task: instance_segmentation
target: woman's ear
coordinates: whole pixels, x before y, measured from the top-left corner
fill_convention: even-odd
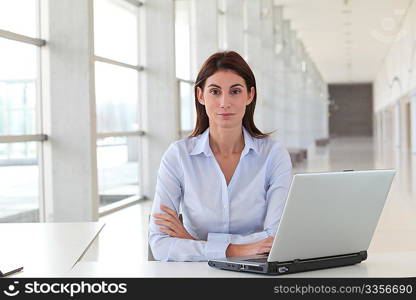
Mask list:
[[[253,101],[255,94],[255,88],[253,87],[251,87],[250,92],[248,96],[249,96],[246,104],[248,106]]]
[[[202,98],[203,93],[202,89],[199,87],[197,87],[197,98],[200,104],[204,105],[205,104],[204,101],[203,96]]]

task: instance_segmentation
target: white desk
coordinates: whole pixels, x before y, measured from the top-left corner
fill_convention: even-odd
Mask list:
[[[105,223],[87,222],[85,223],[30,223],[0,224],[0,236],[1,240],[0,255],[0,267],[3,260],[8,264],[19,265],[23,265],[24,270],[12,277],[57,277],[64,276],[83,255],[97,236],[103,227]]]
[[[80,262],[65,276],[70,277],[188,277],[260,277],[264,275],[219,270],[208,266],[206,262],[144,262],[132,264],[127,261],[117,260],[116,255],[114,262],[109,263],[97,262]],[[416,252],[410,252],[382,253],[369,253],[368,259],[362,263],[350,266],[306,272],[285,275],[280,277],[341,277],[407,277],[416,276]]]

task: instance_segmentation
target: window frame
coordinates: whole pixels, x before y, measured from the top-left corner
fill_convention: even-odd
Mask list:
[[[36,46],[37,70],[37,78],[35,83],[36,89],[35,118],[35,125],[37,134],[7,135],[0,135],[0,143],[5,144],[20,143],[33,142],[37,142],[37,151],[38,181],[38,202],[39,222],[45,222],[45,206],[44,183],[44,165],[43,150],[44,142],[48,141],[48,136],[43,133],[42,100],[42,83],[41,79],[42,77],[41,50],[47,43],[47,41],[41,38],[40,30],[41,24],[40,0],[35,0],[36,16],[36,30],[37,36],[36,38],[6,30],[0,29],[0,38],[7,39],[21,43]]]
[[[137,65],[130,64],[120,61],[97,55],[95,55],[95,48],[93,55],[93,66],[97,62],[105,63],[114,66],[136,70],[138,73],[138,79],[137,86],[139,90],[137,97],[138,114],[137,114],[139,126],[142,126],[141,109],[143,108],[140,90],[142,78],[142,73],[146,69],[140,64],[142,60],[141,57],[142,47],[140,34],[141,35],[142,31],[140,31],[141,21],[141,16],[143,12],[144,3],[140,1],[130,0],[108,0],[109,2],[130,4],[133,9],[136,9],[135,13],[137,18],[138,34],[137,40],[138,46],[138,54]],[[99,202],[99,217],[104,216],[147,199],[143,192],[141,185],[143,184],[143,173],[142,166],[137,170],[138,174],[138,193],[134,195],[103,206]],[[138,151],[139,149],[138,162],[140,167],[143,161],[142,150],[142,139],[146,136],[146,132],[139,128],[138,130],[132,131],[122,131],[100,132],[96,131],[96,144],[100,138],[101,139],[111,137],[138,137]],[[97,103],[96,95],[96,87],[94,82],[93,86],[94,92],[94,102]],[[92,19],[94,33],[94,15],[95,11],[94,7],[95,1],[93,1],[93,14]],[[98,161],[95,173],[98,183]],[[93,69],[94,77],[95,79],[95,66]],[[100,192],[98,188],[97,193],[100,198]],[[99,146],[96,145],[96,152]],[[95,110],[97,107],[96,103]]]

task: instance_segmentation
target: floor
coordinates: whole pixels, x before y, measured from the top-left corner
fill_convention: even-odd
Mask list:
[[[395,168],[398,172],[395,178],[379,223],[370,246],[369,252],[416,251],[416,154],[412,154],[407,151],[398,151],[388,144],[381,144],[371,138],[361,137],[331,139],[329,145],[322,147],[313,147],[308,150],[308,160],[294,168],[294,173],[325,171],[335,171],[347,169],[361,170]],[[114,261],[114,257],[120,260],[127,260],[133,263],[147,260],[147,224],[152,202],[149,200],[106,216],[99,220],[107,224],[100,235],[99,239],[83,258],[84,261]]]

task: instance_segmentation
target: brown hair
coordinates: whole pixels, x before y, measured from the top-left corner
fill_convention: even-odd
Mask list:
[[[197,90],[198,86],[203,91],[207,78],[220,70],[229,70],[234,72],[245,80],[248,92],[250,92],[251,87],[254,87],[255,93],[252,102],[246,106],[246,110],[242,122],[244,126],[251,136],[258,138],[264,138],[270,135],[269,134],[263,133],[255,126],[253,118],[256,102],[257,91],[255,77],[251,69],[244,59],[236,52],[232,51],[226,51],[224,52],[219,52],[212,55],[205,61],[198,74],[194,88],[194,92],[196,111],[196,124],[194,129],[190,136],[190,137],[194,137],[204,132],[209,126],[209,120],[205,108],[205,106],[200,103],[197,98]]]

